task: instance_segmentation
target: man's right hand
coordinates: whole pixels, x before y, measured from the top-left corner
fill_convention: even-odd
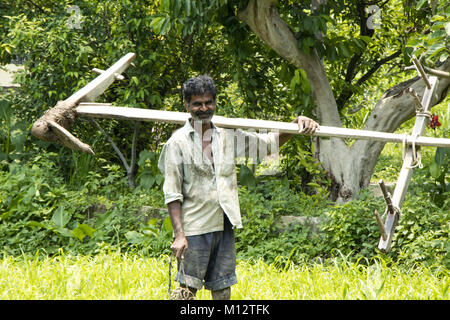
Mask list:
[[[187,240],[185,236],[178,236],[180,237],[176,237],[172,245],[171,246],[172,253],[176,256],[177,259],[184,259],[184,255],[186,251],[188,248],[188,244]]]

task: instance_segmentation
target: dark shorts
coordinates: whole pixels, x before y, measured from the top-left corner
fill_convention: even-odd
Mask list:
[[[178,272],[175,280],[189,287],[200,289],[204,286],[207,290],[217,291],[231,286],[237,283],[236,273],[235,275],[236,261],[234,231],[231,224],[225,214],[224,216],[224,231],[220,231],[186,237],[188,242],[188,248],[185,254],[183,261],[178,263]],[[181,268],[181,262],[184,268]]]

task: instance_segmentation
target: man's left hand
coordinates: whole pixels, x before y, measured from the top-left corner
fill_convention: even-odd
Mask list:
[[[300,116],[291,121],[293,123],[297,123],[299,128],[299,133],[304,134],[313,134],[318,128],[319,130],[319,124],[313,120],[307,117],[303,116]],[[291,137],[295,135],[296,134],[290,133],[276,133],[276,140],[277,138],[279,143],[279,147],[280,147],[286,143]]]
[[[294,122],[298,124],[298,132],[306,134],[313,134],[318,128],[319,130],[319,124],[312,119],[304,116],[299,116],[292,122]]]
[[[307,117],[303,116],[298,116],[293,122],[297,123],[299,127],[299,132],[305,134],[313,134],[318,128],[319,130],[319,124],[313,120]]]

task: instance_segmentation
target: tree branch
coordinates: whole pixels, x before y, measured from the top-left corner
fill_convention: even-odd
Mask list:
[[[132,142],[131,158],[130,165],[130,170],[129,174],[134,176],[134,174],[136,170],[136,156],[137,138],[140,126],[140,122],[138,121],[134,121],[135,125]]]
[[[32,4],[32,5],[38,9],[43,13],[45,13],[45,10],[41,7],[35,3],[31,0],[27,0],[27,2]]]
[[[339,111],[342,110],[347,102],[353,94],[353,92],[350,87],[353,80],[357,73],[355,71],[359,64],[363,53],[355,53],[348,64],[344,80],[348,85],[343,88],[342,91],[336,101],[337,105]],[[367,27],[367,23],[366,8],[368,4],[364,2],[357,2],[356,6],[356,10],[359,18],[359,24],[360,34],[365,36],[372,37],[375,32]]]
[[[94,123],[97,127],[107,139],[112,146],[115,151],[118,155],[124,166],[128,174],[129,170],[130,172],[130,167],[127,162],[123,154],[117,146],[112,139],[104,130],[98,123],[98,122],[91,118],[90,120]]]
[[[399,50],[387,57],[376,61],[374,65],[356,82],[356,86],[360,86],[361,85],[366,81],[383,65],[401,55],[401,51]],[[345,109],[344,108],[347,102],[353,94],[354,92],[350,88],[346,87],[341,93],[337,99],[337,103],[339,110]],[[347,83],[347,78],[346,81]]]
[[[360,85],[370,78],[381,66],[392,60],[396,58],[401,55],[401,50],[397,50],[396,52],[385,58],[379,60],[375,62],[374,66],[368,70],[368,72],[361,77],[357,82],[358,83],[355,84]]]

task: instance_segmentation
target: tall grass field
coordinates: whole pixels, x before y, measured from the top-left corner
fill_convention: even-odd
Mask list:
[[[450,281],[447,269],[431,269],[419,266],[405,270],[400,267],[387,266],[383,259],[377,259],[365,264],[336,259],[327,262],[304,265],[286,264],[283,268],[278,264],[266,264],[261,260],[253,261],[239,260],[237,270],[238,284],[233,286],[231,298],[248,300],[259,299],[293,299],[297,300],[360,299],[368,300],[381,299],[450,299],[449,287]],[[0,300],[34,299],[41,300],[63,300],[70,299],[109,300],[124,299],[139,300],[168,299],[168,277],[169,259],[166,255],[159,258],[147,258],[134,254],[127,254],[116,252],[106,252],[93,256],[67,256],[62,252],[54,257],[21,257],[3,256],[0,261]],[[210,291],[200,290],[197,294],[197,299],[204,300],[211,299]],[[177,285],[173,280],[174,272],[172,272],[172,289]]]

